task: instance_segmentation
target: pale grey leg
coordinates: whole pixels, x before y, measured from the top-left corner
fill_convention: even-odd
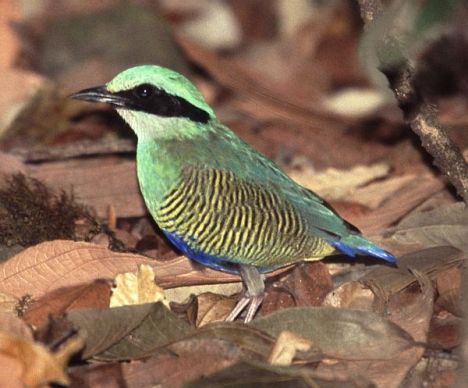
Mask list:
[[[240,265],[240,275],[246,288],[245,294],[244,295],[226,319],[226,321],[234,321],[244,309],[248,306],[247,313],[244,322],[247,323],[253,319],[264,298],[264,289],[265,289],[262,275],[259,272],[256,267],[249,265]]]

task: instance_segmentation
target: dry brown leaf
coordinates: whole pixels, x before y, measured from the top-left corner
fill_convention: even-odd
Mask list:
[[[50,81],[34,73],[24,71],[11,68],[2,70],[2,76],[0,79],[0,88],[5,91],[0,98],[0,135],[4,135],[3,131],[8,129],[16,117],[16,116],[34,97],[38,91],[47,86],[50,86]],[[0,2],[1,5],[5,2]]]
[[[345,308],[367,310],[371,311],[375,296],[372,291],[361,283],[356,281],[351,281],[341,285],[332,291],[326,296],[322,305],[325,306],[340,308]]]
[[[394,196],[398,197],[400,191],[405,190],[405,186],[409,185],[413,180],[417,179],[417,176],[410,174],[406,174],[406,175],[390,177],[382,181],[378,181],[357,189],[350,193],[346,200],[364,205],[369,208],[375,209],[384,204],[386,200],[391,200]]]
[[[162,302],[165,306],[169,308],[169,302],[166,297],[163,289],[156,284],[154,280],[155,276],[153,268],[146,264],[140,264],[138,267],[137,273],[129,272],[117,275],[115,279],[116,286],[112,288],[112,295],[110,299],[110,307],[118,307],[128,305]]]
[[[233,299],[220,295],[208,292],[198,296],[197,300],[198,310],[197,308],[196,326],[200,327],[212,322],[224,321],[225,319],[233,309],[237,303]]]
[[[294,170],[288,171],[289,176],[298,183],[307,188],[328,199],[336,200],[352,194],[354,190],[376,179],[385,177],[390,172],[390,166],[382,163],[366,166],[358,165],[346,170],[342,169],[330,168],[321,171],[317,171],[311,167],[303,166],[300,171]]]
[[[393,197],[388,199],[384,204],[372,212],[360,217],[344,217],[349,221],[357,226],[365,235],[380,234],[389,226],[397,222],[417,206],[425,200],[441,190],[444,186],[444,182],[440,179],[427,175],[423,175],[416,178],[410,182],[400,190]]]
[[[12,20],[17,20],[20,16],[20,4],[16,2],[1,1],[0,4],[0,35],[2,38],[2,55],[0,58],[0,68],[2,68],[2,72],[5,72],[5,69],[13,66],[14,62],[19,50],[20,46],[16,35],[10,24]],[[5,90],[5,92],[9,92],[11,90]]]
[[[29,166],[28,171],[34,177],[59,190],[72,191],[77,201],[93,207],[100,217],[107,217],[108,206],[112,205],[119,217],[136,217],[147,213],[140,192],[137,180],[135,162],[120,158],[111,157],[109,158],[94,158],[87,160],[77,160],[43,163],[37,166]]]
[[[312,342],[304,338],[293,332],[292,332],[286,330],[280,333],[270,354],[268,361],[270,364],[277,365],[290,366],[297,352],[305,352],[309,350],[313,346]]]
[[[81,366],[73,369],[71,373],[71,378],[75,387],[90,386],[88,387],[101,386],[112,388],[124,387],[132,388],[157,386],[168,387],[182,387],[186,383],[196,378],[207,375],[221,369],[228,367],[238,360],[243,354],[242,350],[233,346],[230,342],[212,337],[213,338],[185,340],[174,343],[167,352],[161,352],[143,361],[134,361],[129,363],[111,364],[94,364],[85,367]]]
[[[0,313],[11,313],[15,312],[19,301],[19,299],[13,296],[4,293],[0,293]]]
[[[461,344],[462,337],[463,319],[448,313],[443,314],[439,314],[432,317],[427,341],[432,347],[447,350],[453,350]]]
[[[436,285],[439,296],[436,302],[436,307],[444,309],[457,316],[462,318],[461,289],[461,272],[460,268],[451,268],[438,274],[436,280]]]
[[[194,267],[193,262],[185,257],[181,256],[171,260],[163,261],[153,260],[140,255],[125,253],[116,253],[100,245],[66,240],[56,240],[42,243],[27,249],[5,262],[0,264],[0,291],[19,297],[25,294],[30,294],[38,298],[51,291],[64,287],[69,287],[99,279],[111,279],[120,273],[133,271],[141,264],[147,264],[155,270],[155,280],[162,288],[188,285],[238,281],[238,276],[220,272],[203,267]],[[286,267],[268,274],[270,276],[276,276],[290,268]]]
[[[200,295],[204,293],[211,292],[219,295],[226,296],[230,296],[237,293],[241,292],[243,287],[241,282],[232,282],[234,283],[213,284],[199,285],[183,287],[178,287],[165,290],[166,297],[170,302],[181,303],[185,303],[189,300],[192,295]]]
[[[332,280],[327,266],[321,262],[305,262],[296,265],[291,271],[287,273],[274,283],[267,283],[266,288],[266,296],[260,310],[261,315],[265,315],[282,308],[297,306],[320,306],[328,292],[332,290]]]
[[[0,381],[0,384],[10,384],[10,382],[16,383],[15,378],[25,386],[38,387],[52,382],[68,386],[69,382],[65,369],[71,356],[83,347],[83,342],[79,337],[75,337],[66,342],[59,351],[55,353],[51,353],[46,347],[29,339],[24,339],[6,331],[0,330],[0,364],[3,361],[8,361],[10,366],[13,359],[16,364],[14,370],[19,373],[15,375],[4,375],[0,372],[0,378],[5,380]],[[0,365],[0,370],[4,370],[5,365]]]
[[[32,332],[30,327],[23,320],[12,314],[8,313],[3,313],[3,311],[0,315],[0,326],[1,330],[6,331],[13,335],[15,335],[21,338],[26,339],[32,340],[33,338]]]
[[[258,71],[252,71],[252,67],[235,60],[225,58],[192,42],[182,35],[176,35],[177,41],[185,52],[193,61],[201,66],[207,71],[221,84],[238,92],[243,93],[259,102],[265,103],[277,111],[276,117],[281,116],[281,111],[288,110],[305,119],[315,119],[319,117],[330,122],[339,121],[334,115],[321,111],[312,105],[295,95],[290,93],[285,93],[267,78]]]
[[[416,271],[423,273],[431,278],[435,278],[437,274],[451,268],[460,266],[465,260],[463,252],[451,247],[437,247],[417,251],[407,254],[398,258],[398,262],[399,268],[380,266],[370,272],[359,280],[371,289],[380,300],[384,302],[388,300],[390,296],[401,291],[417,280],[412,272]]]
[[[24,388],[24,384],[21,379],[22,371],[22,367],[20,363],[14,358],[4,355],[0,351],[0,388]]]
[[[26,311],[23,317],[26,322],[37,327],[44,325],[47,321],[50,314],[56,315],[60,315],[75,309],[94,308],[103,308],[108,307],[110,298],[110,284],[106,281],[100,279],[88,284],[80,284],[72,287],[60,288],[54,291],[49,292],[31,304]]]
[[[462,201],[448,205],[414,212],[399,223],[396,230],[392,236],[395,241],[402,243],[417,243],[424,247],[450,245],[464,251],[468,251],[468,210],[466,206]]]
[[[425,349],[420,346],[414,346],[406,349],[401,349],[397,356],[385,361],[375,360],[350,361],[339,362],[333,365],[320,364],[317,371],[325,377],[346,378],[350,376],[363,375],[374,383],[377,387],[394,388],[400,387],[403,380],[412,367],[417,364]],[[429,279],[416,271],[414,274],[417,278],[421,286],[421,292],[414,292],[410,290],[406,290],[394,296],[390,301],[387,312],[387,317],[413,337],[415,341],[426,342],[429,324],[433,311],[433,291]],[[384,348],[380,351],[384,354],[389,350]]]
[[[3,177],[1,175],[7,175],[19,173],[23,173],[27,170],[21,159],[13,155],[4,152],[0,152],[0,173],[0,177]]]

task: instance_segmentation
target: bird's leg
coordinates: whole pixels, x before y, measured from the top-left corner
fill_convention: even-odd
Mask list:
[[[247,313],[244,322],[247,323],[251,321],[255,315],[264,298],[264,285],[263,278],[256,267],[249,265],[240,265],[240,275],[245,286],[246,290],[244,295],[226,319],[226,321],[234,321],[244,309],[248,306]]]

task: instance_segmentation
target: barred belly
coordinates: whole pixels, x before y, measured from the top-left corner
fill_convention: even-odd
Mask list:
[[[188,168],[184,172],[177,186],[165,196],[161,205],[154,216],[160,228],[181,240],[194,252],[200,252],[207,255],[237,263],[268,267],[277,267],[309,258],[318,257],[331,253],[334,249],[325,241],[308,233],[305,222],[295,208],[285,199],[261,185],[239,178],[227,170]]]

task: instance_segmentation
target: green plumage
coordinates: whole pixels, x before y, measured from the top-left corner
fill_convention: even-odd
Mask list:
[[[298,260],[329,254],[334,250],[329,244],[308,232],[306,223],[295,209],[286,199],[256,183],[240,179],[231,172],[217,169],[188,167],[184,170],[179,183],[171,192],[164,197],[162,204],[154,214],[155,219],[160,227],[170,233],[180,236],[191,236],[190,248],[195,251],[202,251],[212,256],[227,258],[236,263],[253,263],[260,267],[279,267]],[[289,262],[284,258],[290,258]]]
[[[194,144],[194,139],[165,140],[155,143],[153,139],[138,140],[138,175],[144,197],[151,213],[161,229],[185,238],[192,249],[238,263],[251,264],[272,269],[305,259],[320,258],[335,251],[321,236],[330,237],[329,229],[334,233],[350,234],[346,224],[316,195],[296,184],[269,160],[236,137],[225,127],[215,121],[216,130],[203,131]]]
[[[260,295],[263,284],[255,268],[266,271],[306,259],[320,258],[338,249],[351,256],[362,253],[393,262],[395,257],[361,236],[357,229],[345,221],[327,204],[315,194],[294,182],[270,160],[246,144],[220,122],[194,85],[180,74],[157,66],[146,65],[132,68],[121,73],[105,86],[82,91],[72,96],[80,99],[110,103],[138,135],[137,166],[138,178],[144,199],[150,212],[159,226],[173,243],[189,257],[213,268],[227,270],[238,264],[250,293]],[[247,315],[250,319],[258,306],[258,302]]]

